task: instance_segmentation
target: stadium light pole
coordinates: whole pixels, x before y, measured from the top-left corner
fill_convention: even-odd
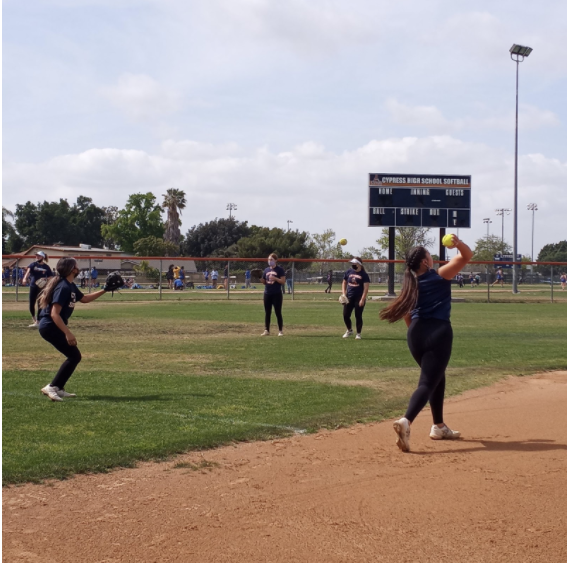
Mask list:
[[[509,215],[511,211],[511,209],[506,208],[503,208],[499,209],[495,209],[495,211],[497,215],[502,217],[502,246],[501,253],[504,254],[504,218],[505,214]]]
[[[232,219],[232,211],[235,210],[236,212],[237,208],[237,205],[234,203],[228,203],[226,209],[227,210],[229,211],[229,219]]]
[[[534,218],[535,218],[534,214],[538,209],[538,207],[536,203],[529,203],[527,206],[527,210],[533,211],[532,212],[532,225],[531,246],[531,261],[534,261]],[[531,271],[532,269],[533,265],[532,267],[531,265]]]
[[[287,224],[288,226],[287,230],[289,233],[290,229],[290,224],[294,222],[291,220],[287,220]]]
[[[487,223],[487,235],[486,237],[488,240],[489,236],[489,226],[492,222],[490,218],[484,218],[483,221],[486,225]]]
[[[514,181],[514,223],[513,246],[513,262],[517,261],[517,219],[518,181],[518,96],[519,74],[519,63],[524,61],[525,58],[529,56],[532,51],[530,47],[513,44],[509,51],[511,59],[516,63],[516,102],[515,125],[515,140]],[[517,283],[517,264],[513,263],[513,283],[512,290],[513,294],[518,294]]]

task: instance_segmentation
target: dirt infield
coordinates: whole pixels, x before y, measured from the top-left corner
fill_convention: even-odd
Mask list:
[[[3,488],[3,562],[520,562],[566,562],[566,371],[511,378],[487,388],[468,392],[447,402],[447,424],[463,432],[464,440],[437,442],[428,439],[429,414],[425,411],[413,425],[410,454],[397,450],[391,421],[268,442],[240,444],[197,454],[193,453],[165,463],[141,464],[137,469],[121,469],[105,475],[78,476],[68,481]]]

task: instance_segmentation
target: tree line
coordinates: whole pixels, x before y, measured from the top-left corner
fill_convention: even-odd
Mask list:
[[[185,192],[174,187],[166,190],[160,203],[152,192],[131,194],[122,210],[115,206],[98,207],[90,197],[80,196],[71,205],[65,198],[55,202],[48,202],[17,204],[14,212],[2,207],[2,254],[19,253],[35,244],[76,246],[82,242],[99,248],[118,249],[132,255],[171,257],[181,256],[200,257],[264,257],[273,252],[284,258],[319,259],[347,259],[356,255],[364,259],[387,259],[388,241],[388,229],[382,229],[379,237],[373,244],[353,254],[339,244],[335,231],[331,228],[318,235],[303,231],[253,225],[231,218],[219,218],[193,226],[184,235],[181,231],[182,215],[187,204]],[[395,251],[396,259],[404,259],[411,246],[422,245],[430,249],[435,242],[429,229],[410,228],[396,228]],[[474,261],[491,261],[497,253],[511,253],[511,246],[496,236],[487,236],[476,241],[474,247]],[[566,240],[555,244],[546,244],[538,254],[537,261],[566,261]],[[329,265],[318,265],[321,270],[333,267]],[[531,261],[525,255],[522,261]]]

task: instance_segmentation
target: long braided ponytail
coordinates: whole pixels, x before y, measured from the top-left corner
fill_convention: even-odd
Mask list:
[[[393,323],[403,318],[415,307],[418,297],[418,284],[416,271],[419,269],[421,263],[426,257],[427,250],[422,246],[418,246],[411,249],[408,254],[406,260],[406,268],[404,274],[403,286],[400,295],[390,304],[380,311],[380,319]]]

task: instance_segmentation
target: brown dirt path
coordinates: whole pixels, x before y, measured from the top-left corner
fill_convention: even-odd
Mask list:
[[[425,411],[413,425],[411,453],[403,454],[395,447],[391,421],[269,442],[241,444],[198,454],[192,453],[169,462],[144,464],[135,469],[121,469],[105,475],[78,476],[68,481],[3,488],[3,561],[8,562],[252,562],[566,562],[566,371],[510,378],[488,388],[472,391],[448,401],[446,415],[448,423],[465,434],[462,441],[435,442],[428,439],[429,416]],[[199,470],[173,466],[206,461],[217,465]]]

